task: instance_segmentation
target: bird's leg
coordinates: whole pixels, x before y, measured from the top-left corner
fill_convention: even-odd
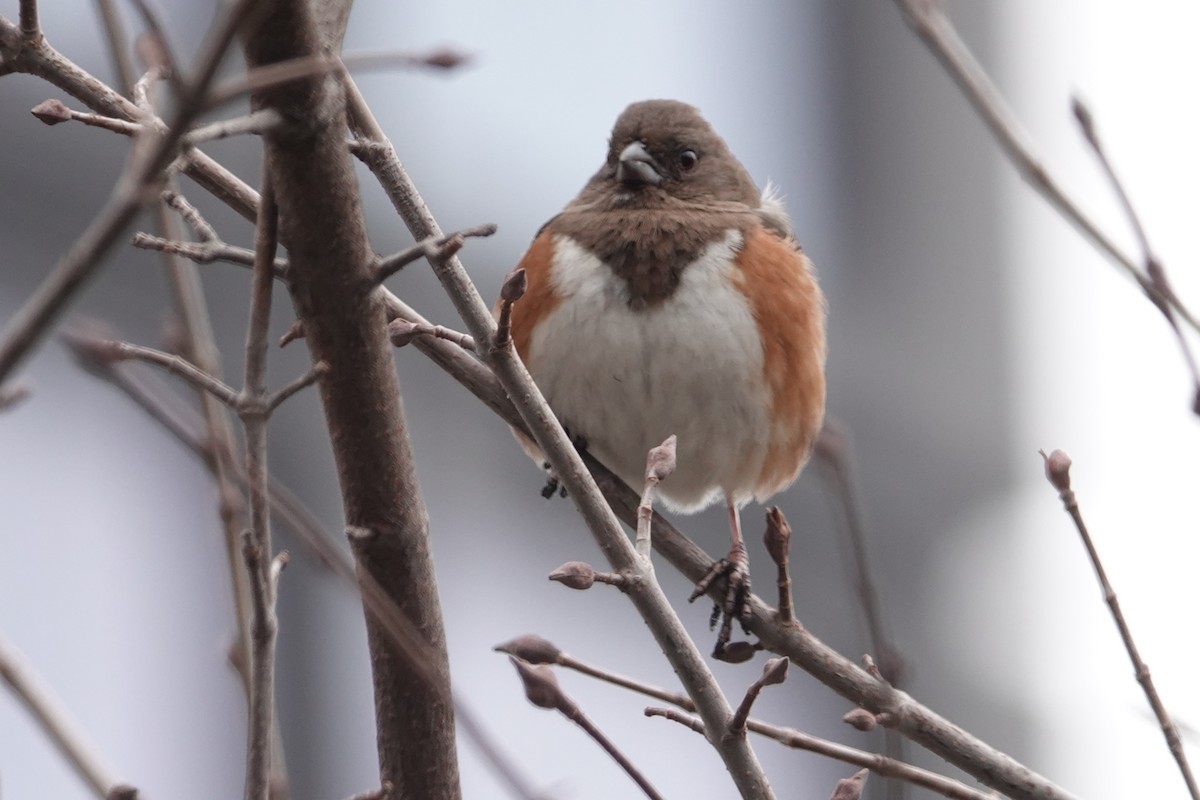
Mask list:
[[[726,584],[723,600],[715,602],[710,624],[712,629],[720,619],[721,625],[713,655],[719,658],[730,640],[733,620],[737,617],[746,633],[750,617],[750,608],[747,601],[750,594],[750,582],[748,557],[742,536],[738,508],[731,500],[726,500],[731,529],[731,548],[726,556],[714,563],[706,575],[697,583],[689,601],[693,601],[707,592],[712,583],[719,578],[725,578]]]

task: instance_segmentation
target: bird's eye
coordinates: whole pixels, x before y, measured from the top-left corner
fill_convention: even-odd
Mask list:
[[[685,150],[678,155],[678,164],[683,171],[690,171],[698,164],[699,157],[695,151],[691,150]]]

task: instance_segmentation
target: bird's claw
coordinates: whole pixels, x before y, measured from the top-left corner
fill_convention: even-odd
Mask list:
[[[715,562],[703,578],[697,582],[689,599],[690,603],[706,593],[715,581],[724,577],[725,589],[722,598],[714,604],[710,620],[710,630],[721,624],[713,654],[716,658],[721,659],[731,638],[733,622],[735,618],[739,621],[744,632],[748,634],[751,615],[749,600],[751,592],[748,558],[744,546],[738,542],[725,557]]]

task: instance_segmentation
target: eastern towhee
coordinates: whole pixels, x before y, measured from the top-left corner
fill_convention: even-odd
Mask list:
[[[518,352],[562,424],[588,451],[636,490],[643,485],[647,452],[672,434],[677,435],[677,468],[658,488],[665,505],[678,512],[694,512],[722,499],[728,507],[732,547],[717,569],[727,577],[726,628],[730,617],[741,616],[750,581],[737,510],[752,498],[761,502],[792,484],[810,454],[824,417],[825,305],[810,263],[794,238],[786,211],[770,186],[761,194],[742,165],[694,107],[672,100],[652,100],[631,104],[615,122],[605,163],[574,200],[542,227],[518,266],[527,272],[528,290],[512,309],[511,332]],[[543,460],[533,443],[519,436],[532,457]]]

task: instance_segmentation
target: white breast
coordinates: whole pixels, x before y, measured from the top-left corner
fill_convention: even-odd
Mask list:
[[[529,368],[557,415],[573,434],[585,438],[589,451],[636,489],[642,486],[647,451],[673,433],[678,437],[678,470],[660,486],[666,504],[682,511],[696,510],[726,496],[740,504],[748,500],[768,449],[769,425],[768,391],[763,378],[763,350],[751,310],[731,279],[732,260],[742,243],[741,235],[733,230],[682,271],[680,285],[667,300],[649,309],[630,309],[626,283],[596,258],[567,238],[556,236],[551,280],[561,301],[537,327],[530,345]]]

